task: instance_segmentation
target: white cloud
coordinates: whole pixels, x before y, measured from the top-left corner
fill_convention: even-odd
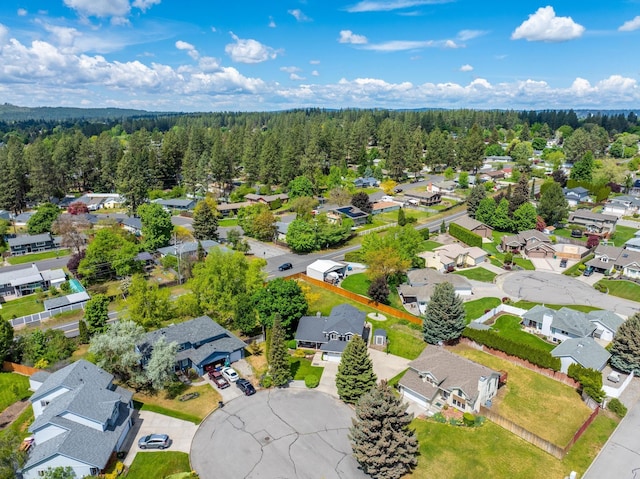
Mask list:
[[[617,29],[620,31],[632,31],[640,29],[640,15],[635,17],[631,20],[627,21]]]
[[[295,73],[291,73],[289,77],[292,80],[297,81],[301,81],[307,79]]]
[[[558,42],[575,39],[581,37],[586,28],[577,23],[570,17],[557,17],[552,6],[547,6],[540,8],[519,26],[514,31],[511,36],[511,40],[524,39],[528,41],[535,41]]]
[[[145,11],[154,5],[160,4],[162,0],[134,0],[132,4],[132,6],[141,10],[144,12]]]
[[[313,70],[311,73],[311,75],[316,77],[320,75],[321,74],[317,71],[319,70]]]
[[[126,17],[130,12],[130,7],[129,0],[64,0],[65,5],[81,14],[82,15],[103,18],[113,17],[120,18]]]
[[[420,41],[411,41],[396,40],[375,44],[370,44],[362,46],[362,49],[385,52],[390,52],[428,48],[460,48],[464,45],[457,45],[453,40],[436,41],[432,40]]]
[[[351,30],[342,30],[340,32],[339,43],[358,44],[366,44],[368,41],[366,36],[354,34]]]
[[[62,47],[70,49],[70,51],[78,51],[74,45],[77,38],[83,35],[76,29],[69,27],[65,27],[47,24],[45,23],[43,26],[45,30],[52,34],[53,40],[54,38],[56,44]]]
[[[419,6],[448,3],[454,0],[390,0],[386,1],[364,0],[346,9],[347,11],[352,13],[384,11],[391,11],[401,9],[411,8]]]
[[[276,58],[278,53],[272,48],[252,39],[241,39],[232,32],[230,33],[235,42],[225,45],[225,51],[231,58],[234,62],[251,64],[255,63],[259,63]]]
[[[307,22],[312,20],[312,19],[308,17],[299,9],[291,9],[293,10],[288,10],[288,13],[294,17],[298,22]]]
[[[175,44],[176,48],[180,50],[186,51],[190,57],[196,60],[199,58],[199,54],[195,47],[191,44],[190,43],[179,40],[175,42]]]
[[[212,26],[211,29],[212,32],[214,33],[218,32],[217,31],[216,27]]]
[[[473,66],[472,66],[469,64],[463,64],[459,69],[459,71],[464,72],[469,72],[474,70]]]
[[[3,43],[5,43],[4,42],[8,36],[9,31],[7,27],[4,25],[0,23],[0,42]]]
[[[462,30],[458,32],[457,38],[461,41],[466,41],[485,35],[490,32],[482,30],[481,30]]]
[[[285,67],[280,67],[280,71],[286,72],[289,73],[293,73],[301,71],[300,68],[293,66],[283,66]]]
[[[18,16],[25,16],[29,13],[28,12],[26,9],[22,8],[18,8],[17,13]]]
[[[273,18],[273,17],[270,16],[268,26],[271,28],[276,28],[277,26]]]
[[[313,65],[316,65],[321,63],[320,60],[310,60],[309,63]]]

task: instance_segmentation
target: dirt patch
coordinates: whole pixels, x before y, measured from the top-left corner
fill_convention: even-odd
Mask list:
[[[5,428],[13,422],[23,411],[29,407],[30,403],[26,398],[13,404],[4,410],[0,415],[0,430]]]

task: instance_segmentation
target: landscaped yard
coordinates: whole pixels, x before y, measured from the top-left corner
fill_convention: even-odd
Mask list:
[[[454,273],[465,277],[469,279],[483,282],[487,282],[492,283],[497,274],[484,268],[480,267],[476,267],[476,268],[460,270],[454,272]]]
[[[582,401],[578,393],[572,388],[552,379],[491,355],[462,345],[451,348],[456,353],[498,371],[504,371],[508,373],[507,385],[501,388],[491,410],[511,420],[541,437],[561,446],[565,446],[592,412]]]
[[[221,227],[231,227],[238,226],[238,219],[236,218],[226,218],[224,219],[220,219],[218,222],[218,226]]]
[[[634,282],[625,280],[619,280],[603,279],[597,282],[608,289],[608,294],[627,299],[634,301],[640,300],[640,285]]]
[[[6,372],[2,372],[0,375],[0,412],[16,402],[30,396],[31,392],[29,390],[29,381],[28,377],[19,374]]]
[[[58,250],[54,250],[17,256],[11,256],[6,259],[12,265],[16,265],[20,264],[31,263],[42,260],[61,257],[68,256],[70,253],[69,249],[62,249]]]
[[[159,413],[198,424],[212,411],[216,408],[221,397],[219,393],[208,383],[200,386],[190,386],[177,397],[186,394],[196,392],[200,394],[197,398],[182,402],[177,399],[167,399],[164,392],[153,395],[138,393],[134,394],[134,400],[137,408]]]
[[[483,315],[486,311],[496,307],[501,303],[501,299],[493,297],[486,297],[475,300],[464,302],[464,306],[466,313],[466,319],[465,317],[467,323],[478,318]]]
[[[368,298],[368,290],[370,282],[365,272],[348,275],[341,283],[341,287],[349,291],[359,294]],[[390,286],[390,293],[388,299],[388,305],[402,311],[406,311],[402,303],[402,301],[395,287]]]
[[[497,247],[501,242],[502,237],[506,235],[510,235],[513,233],[508,233],[497,231],[492,231],[493,239],[493,243],[483,243],[482,248],[495,258],[490,260],[494,266],[502,267],[505,254],[498,251]],[[513,262],[520,267],[526,270],[534,270],[535,268],[531,261],[518,255],[513,255]]]
[[[191,471],[188,453],[172,451],[163,451],[161,452],[141,452],[137,453],[126,475],[126,479],[138,479],[163,478],[169,475],[178,473]]]
[[[553,304],[544,303],[544,307],[545,306],[551,309],[559,310],[563,307],[565,307],[586,313],[593,311],[603,309],[597,307],[585,305],[577,305],[569,304],[565,305]],[[524,309],[528,310],[541,303],[532,302],[532,301],[521,300],[513,304],[513,306]]]
[[[626,226],[620,226],[618,225],[612,238],[615,246],[622,247],[629,239],[633,238],[637,230],[638,229]]]
[[[520,344],[524,344],[534,348],[546,351],[550,351],[556,347],[557,345],[549,343],[534,335],[524,331],[521,326],[521,318],[511,315],[504,314],[498,317],[491,326],[491,329],[499,333],[500,336]]]
[[[561,461],[489,421],[479,428],[463,428],[421,419],[414,420],[411,427],[415,428],[419,442],[421,454],[418,460],[418,467],[410,477],[436,477],[444,479],[491,478],[515,478],[522,479],[557,478],[567,477],[569,471],[577,471],[580,478],[617,425],[616,421],[601,413],[595,420],[565,458]]]
[[[309,375],[315,375],[319,379],[321,378],[324,368],[322,367],[312,366],[311,360],[304,358],[297,358],[292,356],[289,358],[291,371],[294,380],[303,380]]]
[[[12,319],[44,311],[44,307],[42,302],[37,302],[37,297],[36,293],[31,295],[25,296],[9,301],[1,303],[0,316],[5,319]]]
[[[432,251],[436,248],[437,248],[443,245],[442,244],[432,240],[426,240],[422,243],[421,247],[422,251]]]

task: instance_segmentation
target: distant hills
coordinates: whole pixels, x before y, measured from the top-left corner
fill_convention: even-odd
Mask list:
[[[159,112],[152,112],[144,110],[113,108],[86,108],[64,107],[23,107],[5,103],[0,106],[0,121],[10,122],[15,121],[41,120],[46,121],[77,120],[86,120],[90,121],[105,120],[111,120],[129,118],[154,117],[168,115],[174,115],[179,113]]]

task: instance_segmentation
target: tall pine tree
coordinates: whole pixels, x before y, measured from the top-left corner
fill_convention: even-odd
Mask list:
[[[472,218],[476,218],[476,212],[480,203],[486,196],[486,191],[483,184],[476,180],[476,183],[472,189],[467,199],[467,211],[468,215]]]
[[[611,365],[627,373],[633,371],[636,375],[640,373],[640,313],[636,313],[635,315],[627,319],[619,328],[613,340],[611,350]]]
[[[360,399],[356,406],[356,418],[350,430],[350,437],[354,458],[358,461],[364,472],[374,479],[399,479],[416,467],[419,450],[418,442],[414,431],[408,427],[413,419],[413,414],[407,413],[407,405],[393,393],[387,382],[383,381]]]
[[[198,240],[218,240],[218,228],[217,209],[211,200],[206,199],[199,202],[194,209],[193,224],[194,237]]]
[[[287,346],[285,342],[285,333],[281,323],[280,315],[276,313],[271,333],[271,339],[269,353],[269,362],[270,374],[273,380],[274,387],[285,387],[292,379]]]
[[[426,342],[432,344],[454,340],[460,337],[465,327],[465,311],[462,300],[455,292],[453,285],[448,282],[436,284],[436,285],[427,307],[423,324],[423,335]]]
[[[356,335],[352,339],[344,349],[336,377],[336,384],[339,396],[344,402],[354,404],[376,384],[376,376],[373,370],[372,362],[368,354],[367,345],[361,337]]]

